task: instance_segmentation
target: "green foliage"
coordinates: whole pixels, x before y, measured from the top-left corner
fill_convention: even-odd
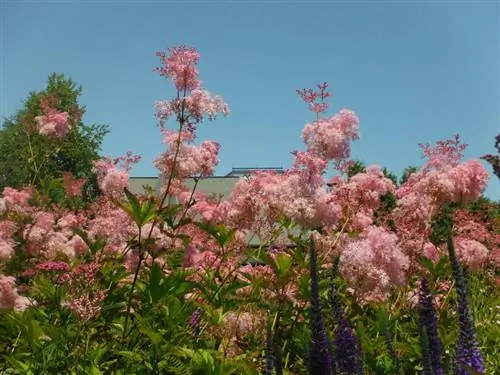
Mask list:
[[[410,175],[418,171],[419,168],[415,166],[410,166],[406,168],[405,168],[400,179],[400,184],[403,185],[408,179]]]
[[[43,272],[25,283],[30,287],[28,296],[39,303],[21,312],[0,312],[0,374],[142,374],[193,375],[258,374],[263,369],[265,337],[258,329],[237,340],[244,352],[233,355],[227,355],[227,333],[220,335],[230,313],[256,311],[271,325],[275,363],[285,369],[284,374],[305,374],[310,340],[307,302],[310,297],[310,275],[304,271],[308,265],[307,245],[309,238],[306,232],[298,231],[295,222],[281,218],[279,228],[296,244],[293,249],[272,254],[262,248],[248,249],[240,257],[226,258],[228,265],[211,266],[204,272],[179,267],[184,249],[167,249],[166,266],[154,261],[142,263],[135,283],[123,280],[131,273],[125,269],[121,255],[99,258],[100,270],[96,278],[97,287],[108,292],[98,317],[85,321],[80,320],[64,305],[70,290],[59,278],[57,271]],[[338,272],[332,272],[346,316],[353,325],[361,347],[366,374],[418,374],[422,372],[421,353],[417,309],[411,307],[408,296],[416,288],[416,280],[410,280],[407,286],[394,291],[385,304],[360,305],[353,299],[346,283]],[[476,322],[478,339],[488,368],[493,375],[500,366],[497,350],[500,345],[500,329],[497,322],[500,294],[492,272],[470,273],[469,284],[472,311]],[[139,198],[126,189],[124,200],[114,202],[125,211],[139,228],[156,220],[159,229],[166,224],[173,232],[172,237],[181,238],[184,245],[189,244],[190,238],[181,236],[175,231],[192,222],[185,220],[182,206],[172,203],[159,210],[156,198]],[[458,333],[455,291],[451,289],[445,292],[433,290],[443,300],[439,313],[439,334],[445,348],[443,363],[450,364]],[[221,250],[229,249],[236,231],[221,224],[196,223],[196,229],[204,231]],[[450,279],[451,271],[448,257],[444,257],[435,263],[425,258],[420,259],[420,266],[427,272],[430,286]],[[331,279],[331,268],[319,268],[320,297],[329,334],[335,332],[336,323],[329,310],[328,295]],[[107,240],[102,238],[90,239],[83,230],[74,229],[89,246],[89,254],[80,261],[89,263],[102,255]],[[449,233],[453,206],[449,206],[438,215],[434,225],[434,238],[437,243]],[[245,280],[234,273],[251,259],[274,275],[271,283],[253,275],[241,273]],[[154,242],[145,232],[143,238],[130,241],[128,250],[144,255],[151,252]],[[492,202],[481,200],[470,205],[470,209],[498,216],[498,207]],[[383,198],[380,216],[394,208],[394,196],[388,195]],[[291,281],[298,287],[294,295],[297,303],[291,303],[286,290]],[[54,182],[47,191],[53,191],[53,199],[60,199],[59,182]],[[248,286],[252,292],[243,296],[240,292]],[[333,268],[338,267],[336,254]],[[273,298],[263,292],[273,292]]]
[[[350,178],[354,176],[359,173],[363,173],[366,172],[366,166],[363,162],[359,160],[356,160],[351,163],[347,169],[346,173],[348,178]]]
[[[5,119],[0,135],[0,190],[7,186],[18,188],[26,185],[33,184],[39,187],[56,178],[60,178],[63,171],[71,172],[76,178],[88,178],[88,182],[85,187],[85,193],[88,198],[94,197],[98,193],[95,175],[91,173],[92,161],[98,159],[101,145],[104,137],[108,131],[106,125],[86,125],[80,120],[86,108],[78,105],[78,99],[82,92],[82,88],[63,75],[54,73],[48,78],[46,90],[30,93],[22,109],[9,119]],[[53,140],[39,134],[34,127],[34,118],[42,114],[41,99],[48,98],[56,102],[58,111],[67,111],[72,117],[74,122],[72,131],[63,139]]]

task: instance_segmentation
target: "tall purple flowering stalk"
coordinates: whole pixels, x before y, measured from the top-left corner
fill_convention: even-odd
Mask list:
[[[334,375],[336,372],[333,358],[331,345],[328,337],[322,312],[320,299],[316,255],[314,241],[311,239],[310,248],[310,265],[311,287],[311,301],[310,313],[311,339],[309,362],[309,375]]]
[[[459,334],[456,351],[456,375],[471,375],[467,368],[469,368],[479,373],[484,374],[485,370],[484,360],[480,351],[475,332],[474,325],[469,306],[466,280],[461,266],[456,256],[452,235],[450,234],[447,241],[448,249],[457,295],[457,305],[459,324]]]
[[[199,320],[202,314],[200,309],[196,309],[190,317],[189,322],[189,324],[192,330],[195,337],[198,337],[201,331],[199,323]]]
[[[441,358],[442,345],[438,333],[438,327],[436,313],[433,302],[433,298],[426,279],[425,278],[421,280],[419,298],[419,309],[420,325],[422,337],[421,338],[423,362],[424,372],[423,370],[423,375],[444,375],[444,371],[442,367]]]
[[[266,344],[265,353],[266,363],[265,361],[266,366],[263,375],[272,375],[275,367],[275,357],[273,348],[274,344],[274,336],[272,327],[272,323],[268,325],[266,340]]]
[[[341,373],[351,375],[364,375],[363,362],[360,353],[357,338],[351,325],[346,316],[345,312],[342,308],[339,294],[334,280],[337,274],[338,262],[338,257],[334,262],[334,266],[332,272],[331,287],[329,293],[329,299],[332,316],[336,327],[333,340],[335,357],[337,368]]]

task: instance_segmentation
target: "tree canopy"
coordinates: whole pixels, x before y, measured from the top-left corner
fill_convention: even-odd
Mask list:
[[[63,172],[69,172],[76,178],[88,178],[83,193],[88,197],[94,196],[98,192],[95,177],[92,171],[92,162],[100,157],[99,154],[104,137],[108,132],[108,126],[95,124],[85,125],[82,120],[86,108],[78,103],[83,88],[62,74],[54,73],[49,76],[45,90],[38,92],[34,91],[29,93],[23,107],[8,119],[4,119],[3,126],[0,132],[0,190],[7,186],[17,188],[27,185],[32,185],[38,187],[48,183],[55,178],[60,178]],[[67,136],[61,139],[53,139],[43,135],[36,131],[35,117],[43,115],[43,102],[49,103],[51,107],[61,112],[68,112],[72,125],[71,130]]]

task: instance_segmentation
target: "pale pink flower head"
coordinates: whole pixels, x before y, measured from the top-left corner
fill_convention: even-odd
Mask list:
[[[3,197],[5,202],[8,209],[14,209],[25,208],[28,206],[28,202],[32,195],[30,191],[26,189],[22,190],[18,190],[10,187],[5,187],[3,191]]]
[[[184,106],[188,113],[196,122],[200,122],[206,114],[210,120],[214,120],[219,112],[226,116],[229,114],[229,109],[228,104],[224,102],[220,96],[214,95],[205,90],[196,89],[192,91],[190,95],[184,98]]]
[[[78,235],[74,235],[68,242],[67,245],[71,248],[70,252],[72,252],[77,256],[79,256],[88,252],[89,248],[86,242]]]
[[[3,309],[21,311],[28,307],[29,303],[26,297],[21,297],[18,293],[15,282],[15,278],[11,276],[1,275],[0,273],[0,310]]]
[[[460,162],[463,156],[464,151],[469,146],[466,144],[461,144],[460,137],[458,133],[451,139],[441,140],[437,141],[435,146],[431,146],[429,143],[425,144],[419,144],[419,146],[422,150],[423,156],[427,158],[427,162],[423,168],[424,172],[431,169],[442,170],[457,166]]]
[[[94,161],[93,171],[97,176],[99,187],[105,194],[113,197],[122,196],[124,188],[129,188],[129,176],[128,172],[118,169],[116,165],[118,161],[116,159],[114,162],[109,158],[105,158],[100,160]]]
[[[160,75],[171,79],[179,92],[189,91],[197,89],[200,87],[199,74],[196,68],[200,58],[200,54],[194,48],[181,45],[181,46],[169,48],[169,55],[165,52],[156,52],[163,66],[154,69],[160,74]]]
[[[406,273],[409,268],[409,258],[403,253],[398,244],[398,237],[394,234],[382,228],[373,226],[364,231],[358,239],[353,241],[345,246],[341,253],[340,262],[340,271],[362,302],[379,301],[384,301],[387,297],[392,287],[405,284],[406,278]]]
[[[103,191],[111,195],[121,195],[124,189],[129,187],[129,176],[127,172],[120,171],[116,169],[111,169],[102,180],[100,186]]]
[[[457,257],[463,262],[472,270],[480,270],[488,259],[489,253],[488,249],[484,245],[477,241],[471,239],[463,238],[455,238],[455,245],[456,249]]]
[[[55,108],[45,107],[43,115],[35,117],[35,120],[38,126],[40,134],[52,138],[62,138],[66,136],[69,132],[71,128],[69,121],[69,114],[66,112],[58,112]]]
[[[0,237],[0,260],[7,260],[11,258],[14,253],[14,241],[10,240],[6,240]]]
[[[316,87],[319,91],[309,88],[304,89],[296,90],[297,93],[305,103],[309,104],[309,109],[313,112],[318,114],[323,113],[328,109],[328,104],[324,101],[332,95],[327,91],[328,83],[324,81],[324,83],[316,85]]]
[[[435,245],[430,242],[426,242],[423,247],[423,255],[430,260],[435,263],[439,260],[440,254],[438,250]]]
[[[71,172],[63,172],[62,175],[63,185],[65,189],[67,194],[70,196],[81,196],[82,194],[82,189],[85,184],[87,180],[86,178],[76,179],[73,176]]]
[[[324,119],[319,119],[312,123],[305,126],[302,133],[303,140],[307,146],[307,150],[326,160],[340,161],[349,157],[351,149],[351,141],[359,139],[359,121],[356,115],[351,110],[342,109],[339,113],[330,118]]]
[[[164,176],[169,176],[175,170],[175,176],[180,179],[195,176],[209,176],[213,174],[216,166],[219,162],[218,157],[220,146],[217,142],[207,140],[202,142],[199,146],[184,144],[180,145],[176,160],[175,156],[176,152],[176,145],[169,145],[169,150],[161,155],[155,162],[156,167],[161,171]],[[174,160],[176,163],[174,168]]]

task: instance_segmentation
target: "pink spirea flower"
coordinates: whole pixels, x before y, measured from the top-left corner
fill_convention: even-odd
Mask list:
[[[15,278],[11,276],[0,275],[0,309],[6,309],[20,311],[24,310],[30,304],[27,298],[19,295],[17,289],[16,290]]]
[[[35,117],[35,120],[39,128],[39,132],[43,135],[52,138],[61,138],[66,136],[69,132],[71,128],[68,119],[70,115],[66,112],[58,112],[55,108],[46,107],[43,115]]]
[[[418,172],[411,174],[407,181],[398,189],[397,196],[400,198],[409,194],[418,194],[428,197],[434,207],[438,207],[446,202],[461,202],[466,203],[478,198],[487,186],[489,176],[487,171],[483,165],[477,160],[471,160],[461,164],[461,160],[464,151],[467,145],[461,145],[457,134],[454,139],[441,141],[438,141],[434,147],[428,145],[420,145],[424,154],[428,159],[425,165]]]
[[[340,271],[361,301],[369,302],[372,301],[384,301],[392,287],[401,285],[405,282],[406,276],[406,272],[409,267],[409,259],[401,250],[398,244],[398,237],[394,234],[387,231],[383,228],[372,226],[360,235],[360,238],[350,243],[342,250],[340,260]]]
[[[178,178],[185,178],[198,175],[203,176],[209,176],[213,174],[215,168],[218,163],[218,154],[221,146],[216,142],[212,141],[203,141],[201,145],[197,146],[183,143],[179,145],[179,150],[177,154],[177,159],[175,159],[176,150],[177,146],[175,142],[169,144],[169,150],[161,155],[155,162],[156,167],[161,171],[164,176],[170,176],[174,168],[174,160],[176,161],[175,168],[175,176]]]
[[[85,184],[87,180],[86,178],[76,179],[73,176],[70,172],[64,172],[62,173],[63,185],[67,194],[70,196],[81,196],[82,194],[82,189]]]
[[[305,103],[309,104],[309,110],[315,113],[319,114],[325,112],[329,105],[324,100],[332,95],[326,90],[328,87],[328,83],[324,81],[324,83],[316,85],[316,88],[320,91],[316,91],[310,88],[304,89],[296,90],[297,93]]]
[[[182,45],[168,49],[169,53],[163,52],[156,52],[163,66],[154,69],[160,74],[160,75],[171,79],[179,92],[194,90],[200,88],[199,74],[196,66],[200,58],[200,55],[195,48]]]
[[[129,188],[129,176],[128,172],[118,169],[113,161],[109,158],[105,158],[100,160],[95,161],[93,169],[97,176],[99,187],[105,194],[113,197],[122,196],[124,188]]]
[[[14,209],[20,207],[26,207],[31,196],[31,192],[27,190],[19,190],[9,187],[5,187],[3,191],[3,197],[8,209]]]
[[[11,258],[14,252],[15,241],[11,238],[17,229],[17,225],[13,222],[8,220],[4,220],[0,222],[0,260],[7,260]]]
[[[488,249],[482,244],[479,242],[471,239],[463,238],[455,238],[455,245],[456,249],[457,257],[463,262],[472,270],[478,270],[482,268],[482,267],[488,259],[489,253]]]
[[[7,260],[11,258],[14,252],[14,246],[13,248],[14,243],[13,241],[5,240],[2,238],[0,238],[0,260]]]
[[[351,149],[351,141],[359,139],[359,121],[356,115],[351,110],[342,109],[339,113],[330,118],[324,119],[319,119],[312,123],[305,126],[302,133],[303,140],[307,146],[307,150],[314,153],[325,160],[332,160],[339,161],[349,157]]]
[[[47,261],[38,264],[34,267],[38,270],[47,271],[68,271],[70,270],[70,266],[66,262],[58,261]]]

